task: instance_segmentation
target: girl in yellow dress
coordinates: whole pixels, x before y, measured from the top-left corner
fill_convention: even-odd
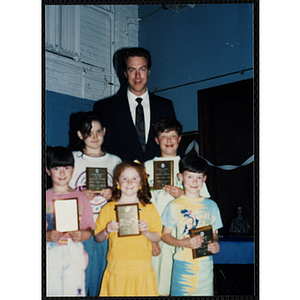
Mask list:
[[[98,218],[96,222],[96,228],[94,232],[96,241],[99,242],[109,239],[109,244],[107,256],[107,266],[103,278],[99,296],[158,296],[158,292],[156,276],[151,264],[152,252],[151,242],[158,243],[161,239],[161,219],[155,207],[150,201],[151,197],[150,190],[148,183],[148,177],[142,164],[131,162],[123,162],[116,167],[114,173],[114,180],[112,194],[112,201],[108,202],[101,210]],[[141,234],[132,236],[118,236],[119,226],[116,216],[116,206],[120,204],[133,204],[138,203],[139,213],[138,229]]]

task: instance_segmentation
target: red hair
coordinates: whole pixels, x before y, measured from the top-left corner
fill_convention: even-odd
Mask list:
[[[141,181],[141,189],[138,190],[137,196],[140,201],[143,205],[149,204],[150,202],[151,196],[150,189],[148,181],[148,174],[146,173],[144,165],[142,164],[137,163],[133,162],[123,162],[116,166],[114,173],[113,185],[112,194],[112,201],[118,201],[121,197],[121,190],[117,188],[118,183],[120,175],[121,175],[126,168],[134,168],[138,173],[140,177]]]

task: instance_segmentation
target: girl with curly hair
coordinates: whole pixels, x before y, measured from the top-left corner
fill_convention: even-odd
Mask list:
[[[158,292],[156,276],[151,264],[152,252],[152,247],[151,242],[158,243],[161,239],[161,219],[154,205],[150,202],[151,196],[148,181],[148,176],[145,170],[144,165],[133,162],[124,162],[115,167],[112,195],[112,200],[107,203],[102,209],[96,222],[96,228],[94,232],[96,242],[104,242],[108,237],[109,243],[107,258],[107,266],[103,278],[99,296],[158,296]],[[140,235],[124,236],[119,236],[120,222],[117,222],[116,209],[116,205],[138,204],[139,215],[138,228]]]

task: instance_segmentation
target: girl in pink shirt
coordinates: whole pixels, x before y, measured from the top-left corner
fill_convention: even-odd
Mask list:
[[[88,239],[92,236],[92,230],[95,226],[93,218],[93,213],[87,196],[83,193],[69,187],[69,182],[72,176],[74,169],[74,159],[71,151],[63,147],[47,148],[47,165],[46,172],[51,178],[53,186],[46,191],[46,219],[47,225],[46,242],[46,258],[47,296],[85,296],[85,269],[87,265],[87,257],[82,242]],[[66,200],[69,199],[77,199],[78,217],[78,230],[63,232],[56,230],[54,208],[54,200]]]

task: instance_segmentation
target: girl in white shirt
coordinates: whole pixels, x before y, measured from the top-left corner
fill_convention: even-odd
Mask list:
[[[71,180],[69,184],[71,188],[75,188],[86,194],[89,198],[94,214],[94,220],[96,221],[101,209],[111,197],[111,189],[113,182],[113,174],[114,168],[122,161],[119,157],[105,152],[102,148],[106,129],[102,125],[100,119],[91,112],[83,113],[79,116],[78,128],[77,132],[78,140],[77,151],[73,151],[73,154],[75,162],[75,169]],[[93,236],[90,239],[84,242],[85,251],[88,253],[89,259],[89,263],[86,272],[86,290],[87,296],[94,297],[98,297],[100,289],[102,278],[106,265],[107,241],[102,243],[95,243]],[[107,180],[109,188],[104,189],[99,192],[86,189],[86,167],[96,167],[107,168]]]

